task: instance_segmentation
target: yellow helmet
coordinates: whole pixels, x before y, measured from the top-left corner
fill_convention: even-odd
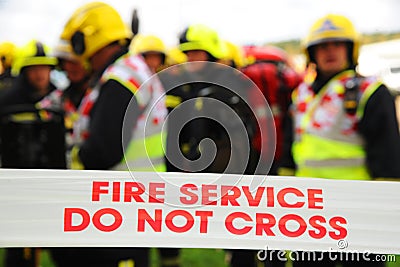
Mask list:
[[[122,44],[126,44],[132,37],[132,33],[126,25],[116,10],[108,4],[101,2],[92,2],[82,6],[75,11],[67,22],[61,35],[61,39],[68,40],[71,44],[74,52],[83,59],[88,59],[99,50],[112,43],[120,40]]]
[[[166,59],[166,65],[171,66],[173,65],[187,62],[187,58],[186,54],[181,51],[178,47],[174,46],[175,47],[172,47],[167,50]]]
[[[12,75],[17,76],[21,71],[24,67],[38,65],[42,65],[57,66],[57,58],[50,55],[50,48],[42,43],[36,40],[31,40],[25,45],[17,49],[11,71]]]
[[[356,30],[353,24],[349,19],[342,15],[333,14],[329,14],[317,20],[312,26],[307,37],[303,41],[303,47],[307,56],[309,61],[314,62],[313,56],[309,54],[311,53],[310,48],[315,45],[325,42],[330,41],[345,41],[349,42],[353,45],[351,53],[351,56],[354,64],[356,64],[358,58],[359,52],[360,40],[359,35]]]
[[[184,32],[180,35],[179,42],[180,43],[179,47],[181,51],[185,52],[193,50],[202,50],[207,52],[216,59],[220,59],[224,56],[225,52],[225,48],[223,44],[216,31],[204,25],[200,24],[196,24],[190,26],[184,30]]]
[[[143,54],[149,52],[157,52],[165,55],[166,53],[166,48],[164,42],[158,37],[154,35],[140,35],[139,38],[134,38],[132,43],[130,47],[131,51],[135,54]]]
[[[11,67],[14,59],[15,53],[17,48],[15,44],[7,41],[0,44],[0,53],[1,63],[3,70]]]
[[[144,35],[139,33],[137,34],[135,34],[132,39],[130,43],[130,44],[129,48],[132,53],[134,53],[134,50],[133,52],[135,45],[136,47],[136,43],[140,42],[140,39],[144,37]]]
[[[234,63],[234,67],[239,68],[241,68],[245,66],[245,57],[244,52],[241,47],[229,41],[224,40],[223,43],[225,46],[225,55],[222,57],[222,61],[226,61],[228,64],[230,60]]]

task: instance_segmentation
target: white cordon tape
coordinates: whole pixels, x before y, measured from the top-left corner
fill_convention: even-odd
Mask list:
[[[300,250],[339,251],[400,254],[400,183],[394,182],[360,181],[343,181],[311,178],[177,173],[139,173],[99,171],[43,170],[0,169],[0,247],[157,247]]]

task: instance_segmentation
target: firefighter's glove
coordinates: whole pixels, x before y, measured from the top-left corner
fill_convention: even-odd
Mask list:
[[[294,176],[295,174],[295,170],[291,168],[287,168],[281,167],[282,168],[278,168],[277,172],[279,176]]]
[[[400,180],[400,178],[390,177],[375,177],[377,178],[373,178],[373,180],[378,181],[392,181],[399,182]]]
[[[79,170],[83,170],[84,168],[84,166],[79,157],[79,147],[75,146],[74,146],[71,151],[71,161],[70,165],[71,169]]]

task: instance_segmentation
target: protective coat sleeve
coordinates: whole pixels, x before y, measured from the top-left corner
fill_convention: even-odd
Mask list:
[[[121,161],[123,157],[123,126],[125,115],[129,107],[129,115],[125,120],[125,125],[130,125],[129,130],[133,129],[139,115],[138,106],[133,93],[115,80],[109,80],[101,87],[99,96],[90,114],[89,137],[82,145],[79,152],[79,156],[86,169],[104,170],[109,169]],[[124,142],[130,138],[129,133],[124,138]]]
[[[367,158],[367,165],[373,178],[400,178],[400,141],[399,128],[396,114],[396,110],[393,97],[385,86],[381,85],[370,97],[366,104],[363,117],[360,121],[358,126],[360,134],[365,138],[365,146]]]

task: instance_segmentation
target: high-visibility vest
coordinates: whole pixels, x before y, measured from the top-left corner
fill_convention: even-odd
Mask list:
[[[67,144],[68,146],[74,144],[74,141],[72,130],[73,130],[75,122],[78,120],[80,111],[78,106],[76,108],[72,101],[64,96],[65,90],[63,89],[56,89],[36,104],[40,108],[53,108],[63,110],[64,113],[65,127],[67,131],[66,138]],[[89,94],[91,90],[87,89],[82,99],[85,99],[85,96]],[[88,101],[86,97],[86,102]]]
[[[117,170],[144,171],[157,171],[161,172],[166,170],[164,155],[164,151],[166,134],[163,130],[167,112],[165,105],[164,90],[161,83],[151,72],[141,56],[133,56],[128,53],[121,57],[113,64],[107,68],[100,79],[99,86],[95,86],[91,93],[83,100],[80,108],[83,116],[80,117],[80,121],[76,123],[75,127],[79,129],[73,132],[78,135],[77,139],[81,141],[89,137],[90,133],[87,131],[89,124],[89,118],[90,111],[97,99],[99,92],[99,87],[109,80],[115,80],[132,92],[142,112],[137,120],[136,125],[131,127],[132,129],[131,138],[124,150],[124,157],[121,162],[111,169]]]
[[[363,116],[365,106],[369,98],[381,84],[373,78],[363,78],[359,88],[359,98],[358,105],[355,115],[345,111],[344,106],[345,84],[350,80],[355,78],[356,73],[351,70],[339,73],[335,78],[332,78],[316,95],[309,84],[303,83],[293,92],[294,137],[295,136],[292,148],[293,157],[297,167],[296,176],[357,180],[367,180],[371,178],[366,165],[366,155],[364,147],[364,139],[357,131],[357,125],[359,121]]]

